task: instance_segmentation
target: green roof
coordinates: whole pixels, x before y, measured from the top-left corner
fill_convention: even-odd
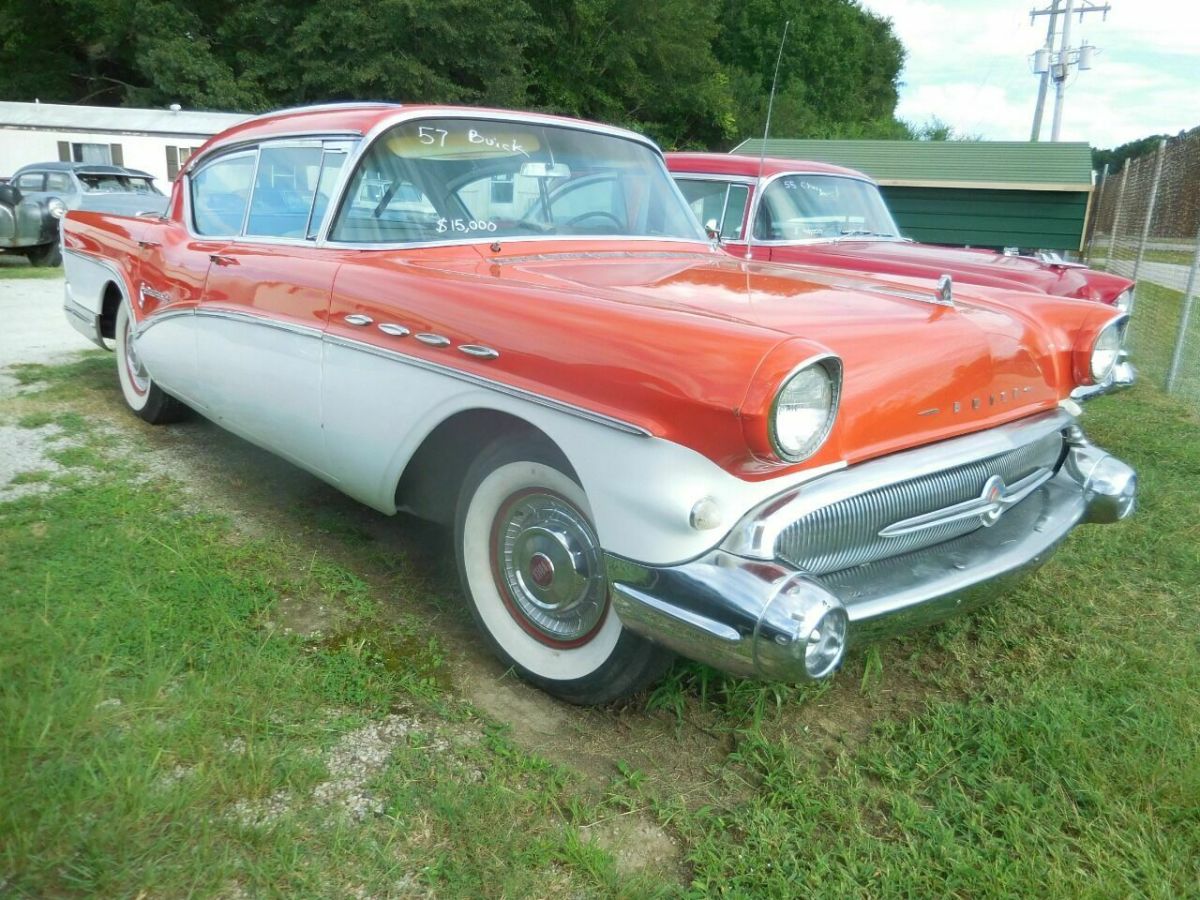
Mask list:
[[[771,139],[766,142],[766,156],[810,160],[846,166],[864,172],[883,185],[1000,189],[1090,191],[1092,186],[1091,150],[1085,142],[933,141],[837,140],[805,140]],[[756,156],[762,152],[762,139],[750,139],[741,143],[732,153]]]

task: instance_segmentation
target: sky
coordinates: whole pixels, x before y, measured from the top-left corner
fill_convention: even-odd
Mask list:
[[[1029,10],[1049,6],[1050,0],[859,0],[860,5],[893,20],[895,31],[908,51],[896,115],[920,125],[936,116],[962,134],[990,140],[1029,140],[1039,78],[1031,73],[1030,55],[1044,43],[1048,17],[1039,17],[1031,27]],[[1073,70],[1067,85],[1061,140],[1085,141],[1098,148],[1109,148],[1156,133],[1172,134],[1200,125],[1200,3],[1195,0],[1107,0],[1112,8],[1104,21],[1100,12],[1072,18],[1071,46],[1078,46],[1085,40],[1099,48],[1090,71]],[[1055,89],[1050,85],[1040,139],[1049,141]]]

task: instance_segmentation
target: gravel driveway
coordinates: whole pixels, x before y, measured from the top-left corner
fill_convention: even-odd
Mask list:
[[[74,352],[96,347],[69,325],[63,310],[64,280],[60,278],[7,279],[0,277],[0,356],[0,368],[17,363],[44,363],[60,360]]]

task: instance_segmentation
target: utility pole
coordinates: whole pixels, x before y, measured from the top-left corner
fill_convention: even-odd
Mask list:
[[[1049,16],[1045,43],[1043,48],[1047,64],[1040,73],[1039,86],[1030,140],[1035,143],[1039,140],[1045,101],[1047,93],[1050,75],[1048,60],[1052,52],[1057,23],[1058,9],[1060,0],[1053,0],[1050,6],[1043,12]],[[1041,13],[1031,12],[1031,24],[1033,16]]]
[[[1052,0],[1047,8],[1030,10],[1031,25],[1038,16],[1050,16],[1045,45],[1033,55],[1033,69],[1041,78],[1031,138],[1034,142],[1039,139],[1046,92],[1050,79],[1055,83],[1055,104],[1051,140],[1059,141],[1068,78],[1072,65],[1082,71],[1090,69],[1095,48],[1085,43],[1077,48],[1070,46],[1072,15],[1078,15],[1081,24],[1086,13],[1100,12],[1106,18],[1111,6],[1106,3],[1100,5],[1090,0],[1078,0]],[[1054,50],[1053,43],[1059,14],[1064,17],[1058,52]]]

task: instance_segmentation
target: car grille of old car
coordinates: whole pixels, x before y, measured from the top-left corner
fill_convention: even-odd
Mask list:
[[[1054,470],[1061,459],[1064,445],[1061,433],[1055,431],[1034,442],[994,456],[855,495],[814,510],[798,518],[780,533],[775,547],[778,558],[815,575],[834,572],[938,544],[983,527],[983,518],[978,516],[945,523],[910,533],[881,538],[880,531],[897,522],[980,498],[989,479],[998,475],[1010,486],[1040,469]]]

